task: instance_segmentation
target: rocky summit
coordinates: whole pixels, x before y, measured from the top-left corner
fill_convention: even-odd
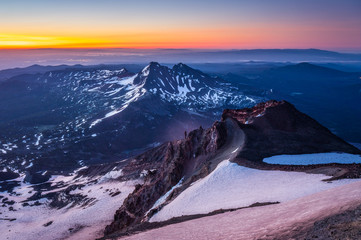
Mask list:
[[[126,175],[131,176],[143,174],[147,175],[143,184],[138,186],[124,201],[123,206],[116,211],[113,223],[106,227],[105,234],[123,233],[134,231],[156,225],[148,223],[149,219],[166,205],[173,200],[198,180],[204,178],[215,170],[218,164],[226,159],[239,165],[259,169],[278,169],[288,171],[322,173],[325,167],[332,169],[340,168],[340,165],[292,166],[284,166],[280,165],[276,167],[261,161],[268,156],[287,154],[308,154],[324,152],[341,152],[353,154],[361,154],[360,150],[347,143],[332,133],[313,119],[297,110],[293,105],[285,101],[276,101],[272,100],[258,104],[254,107],[235,110],[228,109],[223,111],[221,121],[216,121],[211,128],[206,129],[200,128],[190,132],[185,139],[166,143],[134,158],[123,170]],[[333,172],[333,176],[340,178],[358,177],[361,172],[360,166],[346,165],[341,166],[343,175]],[[161,197],[167,195],[162,204],[155,204]],[[181,182],[181,187],[173,188]]]

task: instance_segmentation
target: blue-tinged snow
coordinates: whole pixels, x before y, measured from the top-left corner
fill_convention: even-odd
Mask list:
[[[309,154],[291,155],[278,155],[263,159],[264,162],[271,164],[294,165],[307,165],[322,164],[337,163],[344,164],[361,163],[361,156],[359,155],[344,153],[317,153],[313,154]]]

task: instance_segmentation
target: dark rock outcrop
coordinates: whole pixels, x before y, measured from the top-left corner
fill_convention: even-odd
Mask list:
[[[26,175],[24,179],[24,182],[27,182],[31,184],[36,184],[43,183],[49,180],[51,176],[50,174],[44,174],[36,173],[26,172]]]
[[[190,132],[186,139],[164,144],[137,157],[133,160],[123,169],[124,175],[130,177],[136,175],[138,176],[143,174],[144,178],[144,184],[136,186],[135,190],[125,199],[121,208],[116,211],[113,222],[105,228],[105,235],[113,233],[117,231],[121,231],[140,223],[144,218],[147,211],[153,206],[155,202],[181,180],[183,176],[187,175],[187,171],[189,164],[193,165],[192,168],[198,170],[203,167],[201,160],[195,167],[193,163],[207,155],[212,154],[223,145],[226,139],[225,123],[221,122],[217,122],[209,129],[205,130],[202,128]]]
[[[361,223],[360,219],[361,211],[361,205],[357,207],[357,208],[345,211],[339,214],[331,216],[316,222],[314,224],[312,227],[305,231],[299,232],[293,236],[288,236],[283,239],[303,239],[307,240],[312,239],[357,239],[361,239]]]
[[[223,110],[222,120],[229,118],[237,120],[241,128],[245,133],[247,140],[243,149],[238,156],[238,158],[261,162],[263,158],[281,154],[301,154],[327,152],[345,152],[349,153],[360,154],[361,152],[356,148],[335,135],[312,118],[300,112],[291,104],[285,101],[276,101],[272,100],[267,102],[259,104],[252,108],[247,108],[239,110]]]
[[[17,178],[18,176],[19,178],[19,174],[14,172],[9,169],[7,169],[7,171],[0,172],[0,181],[5,181]]]

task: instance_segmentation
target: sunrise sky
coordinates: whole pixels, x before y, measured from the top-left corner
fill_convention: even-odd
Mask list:
[[[0,49],[11,48],[159,48],[204,48],[208,49],[263,48],[318,48],[334,50],[341,49],[361,49],[361,0],[263,0],[246,1],[242,0],[179,0],[175,1],[169,0],[63,0],[59,1],[39,0],[12,0],[10,1],[1,1],[0,14]]]

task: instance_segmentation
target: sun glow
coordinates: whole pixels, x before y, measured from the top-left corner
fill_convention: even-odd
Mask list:
[[[246,47],[258,42],[257,36],[248,36],[235,29],[196,29],[173,29],[168,31],[152,30],[153,31],[142,30],[138,32],[123,32],[112,35],[106,34],[99,36],[89,33],[82,32],[82,35],[47,36],[31,34],[27,35],[5,34],[0,34],[0,49],[20,49],[43,48],[229,48]]]
[[[110,43],[104,40],[98,39],[94,39],[75,37],[69,37],[47,36],[39,36],[17,35],[0,35],[0,49],[8,49],[31,48],[50,48],[48,47],[57,48],[65,48],[98,47],[105,46]]]
[[[118,47],[122,48],[124,47],[129,48],[168,47],[173,47],[179,45],[173,39],[169,39],[159,37],[149,36],[122,36],[115,38],[106,39],[83,37],[69,37],[47,36],[38,36],[16,35],[0,35],[0,49],[17,49],[40,48],[89,48],[93,47],[100,48],[114,48]]]

